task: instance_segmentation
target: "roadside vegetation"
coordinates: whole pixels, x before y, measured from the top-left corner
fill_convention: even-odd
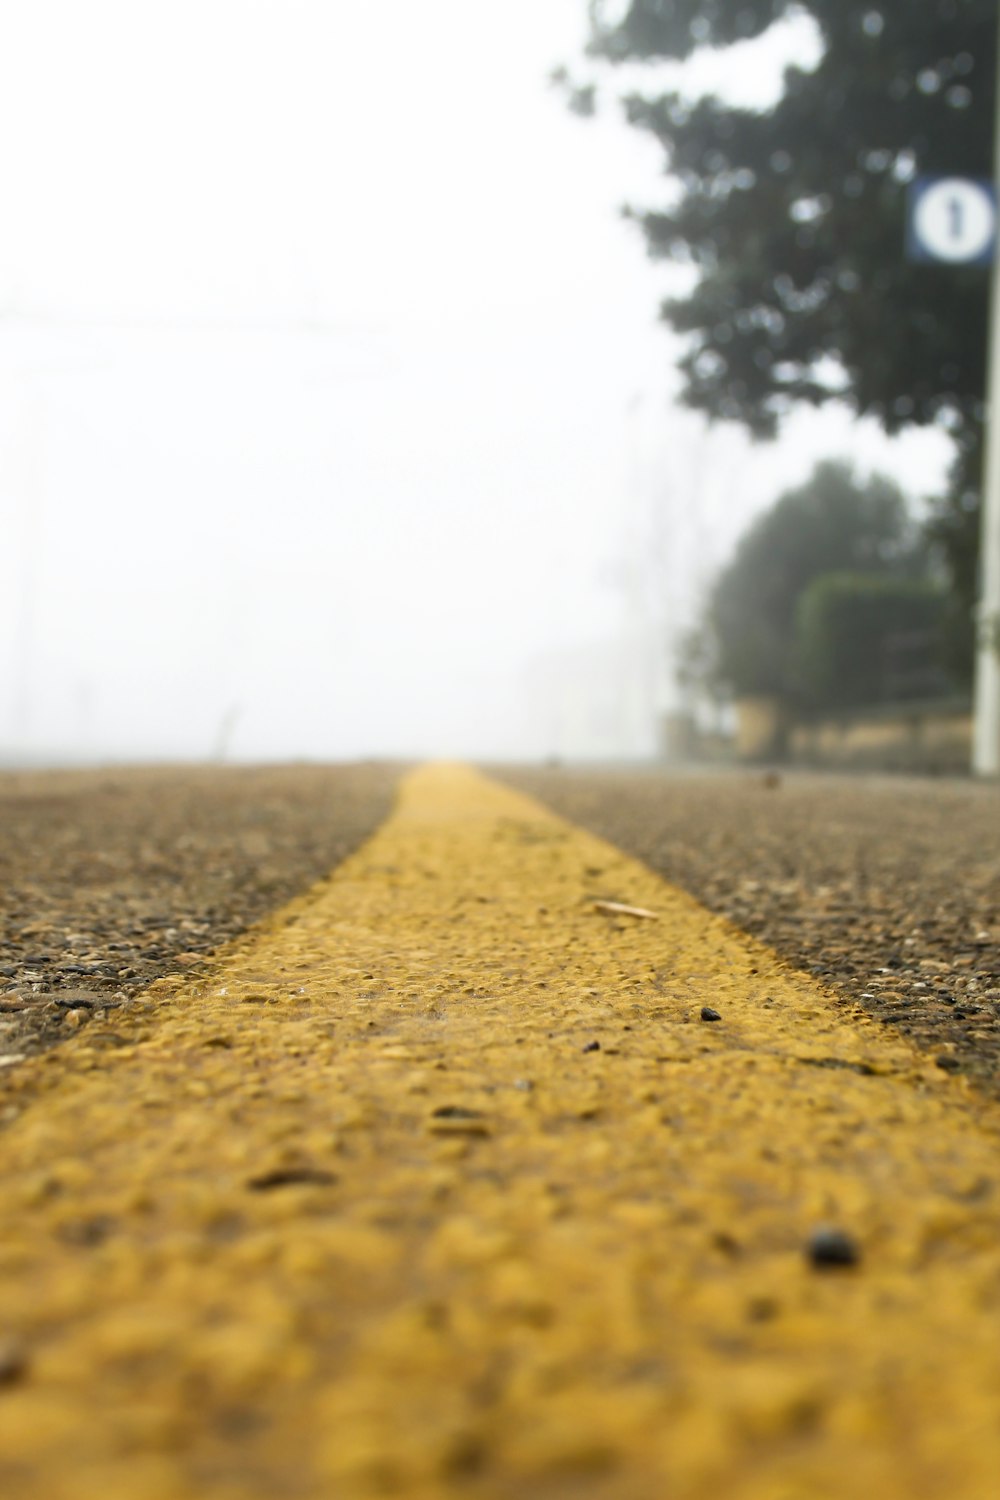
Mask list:
[[[711,587],[700,621],[681,644],[680,682],[691,693],[718,701],[751,696],[769,696],[800,712],[818,712],[945,696],[967,687],[968,661],[961,608],[948,584],[947,569],[926,528],[917,524],[901,489],[882,475],[860,480],[846,463],[822,462],[805,483],[782,494],[752,525]]]
[[[918,534],[884,480],[859,485],[841,468],[823,466],[799,493],[783,497],[750,533],[712,593],[704,629],[689,641],[683,672],[741,689],[833,700],[847,695],[864,701],[885,692],[894,667],[875,663],[889,637],[939,641],[918,672],[961,683],[971,675],[986,358],[988,278],[982,267],[914,264],[903,255],[908,184],[922,175],[992,176],[997,0],[720,0],[593,0],[585,70],[559,69],[555,78],[576,114],[591,115],[613,101],[630,126],[652,137],[663,151],[663,176],[645,204],[626,207],[653,258],[686,267],[689,280],[659,308],[662,321],[684,337],[681,400],[712,418],[740,423],[757,437],[773,438],[794,408],[839,403],[895,432],[933,424],[949,434],[955,451],[950,481]],[[706,50],[735,48],[788,25],[812,29],[817,64],[787,67],[780,96],[769,109],[739,108],[724,98],[685,92],[675,66]],[[903,662],[895,672],[915,685],[919,667]],[[830,507],[825,524],[815,512],[821,501]],[[858,547],[848,535],[859,524]]]

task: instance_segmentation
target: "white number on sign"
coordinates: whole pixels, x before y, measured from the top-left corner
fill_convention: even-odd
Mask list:
[[[926,253],[938,259],[954,262],[977,260],[987,252],[994,233],[994,207],[990,194],[973,181],[955,178],[937,181],[921,195],[914,214],[913,226],[917,239]]]

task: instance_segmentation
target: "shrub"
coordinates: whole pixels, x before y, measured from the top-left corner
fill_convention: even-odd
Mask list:
[[[795,655],[801,700],[818,709],[862,707],[880,703],[931,697],[946,693],[953,686],[943,666],[943,630],[949,595],[933,581],[839,571],[817,577],[799,597],[795,625]]]

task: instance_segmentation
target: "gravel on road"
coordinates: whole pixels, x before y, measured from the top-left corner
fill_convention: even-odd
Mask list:
[[[989,1093],[1000,1096],[1000,788],[993,784],[929,778],[742,772],[685,773],[506,768],[494,774],[629,852],[812,975],[844,1002],[859,1005],[881,1022],[902,1032],[947,1070],[964,1073]],[[599,891],[594,895],[627,900],[623,893]]]
[[[327,873],[367,837],[389,812],[400,767],[374,763],[338,766],[116,768],[100,770],[3,772],[0,782],[0,1072],[86,1025],[113,1040],[115,1015],[149,984],[166,973],[198,968],[215,949]]]

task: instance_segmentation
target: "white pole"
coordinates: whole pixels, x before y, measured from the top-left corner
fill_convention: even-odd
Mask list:
[[[981,507],[980,594],[977,610],[977,640],[974,690],[973,771],[980,776],[1000,776],[1000,235],[994,249],[991,296],[987,402],[988,408]],[[1000,23],[998,26],[997,103],[994,152],[994,174],[1000,190]]]

